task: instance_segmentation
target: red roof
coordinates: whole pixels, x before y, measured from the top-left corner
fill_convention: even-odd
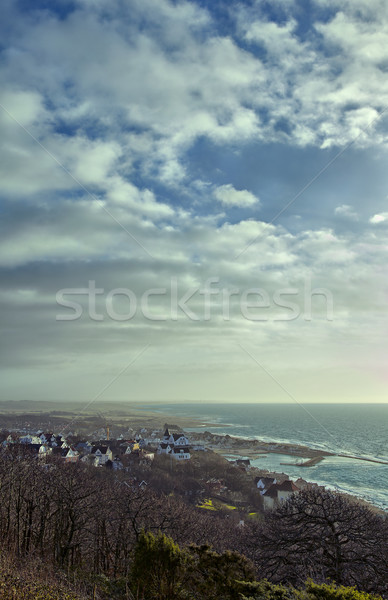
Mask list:
[[[287,480],[280,484],[275,484],[271,485],[268,489],[263,495],[269,497],[276,498],[279,491],[288,492],[298,492],[300,491],[298,487],[291,481]]]

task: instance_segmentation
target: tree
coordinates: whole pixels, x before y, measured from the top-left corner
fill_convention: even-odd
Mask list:
[[[309,490],[294,495],[276,510],[269,514],[258,536],[258,560],[261,576],[266,577],[274,582],[287,582],[297,586],[309,576],[320,582],[332,580],[338,584],[353,585],[366,591],[383,593],[387,591],[388,573],[387,560],[388,554],[387,521],[364,506],[337,493]]]
[[[191,545],[182,550],[171,538],[160,532],[156,535],[143,531],[136,545],[131,573],[132,590],[136,598],[143,600],[174,600],[180,598],[190,598],[190,600],[220,600],[240,600],[241,590],[245,589],[243,581],[253,581],[254,577],[253,565],[243,556],[235,552],[228,551],[221,553],[217,553],[208,545],[197,546]]]
[[[317,584],[310,580],[300,589],[271,583],[266,580],[262,580],[258,582],[248,583],[242,584],[243,591],[240,597],[243,600],[382,600],[381,596],[376,596],[363,592],[357,591],[354,587],[336,586],[332,584]]]
[[[228,551],[221,553],[217,553],[208,545],[190,546],[188,550],[190,558],[187,571],[188,575],[186,586],[190,591],[193,599],[219,600],[221,598],[224,600],[240,600],[241,596],[241,587],[240,583],[243,581],[253,581],[254,577],[254,569],[252,563],[242,555],[235,552]]]
[[[182,577],[186,560],[186,555],[171,538],[160,532],[155,536],[150,532],[147,533],[143,531],[140,536],[135,549],[133,564],[131,573],[132,587],[137,599],[148,600],[173,600],[180,597],[180,581]]]

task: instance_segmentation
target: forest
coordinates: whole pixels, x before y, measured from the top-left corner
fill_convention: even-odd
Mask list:
[[[43,463],[28,455],[15,452],[4,453],[0,461],[1,598],[41,599],[68,598],[171,600],[182,598],[237,599],[280,598],[366,598],[366,593],[388,598],[388,525],[385,517],[337,493],[309,490],[296,495],[261,519],[239,523],[228,513],[202,510],[179,495],[140,486],[127,473],[95,468],[81,463],[67,464],[54,457]]]

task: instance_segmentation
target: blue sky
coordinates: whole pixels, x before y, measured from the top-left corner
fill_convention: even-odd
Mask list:
[[[249,1],[87,0],[31,3],[6,0],[0,30],[0,165],[2,353],[2,399],[92,399],[108,385],[103,399],[127,400],[314,401],[387,401],[386,356],[387,312],[387,257],[388,7],[384,0]],[[80,302],[81,315],[75,319],[76,310],[57,298]],[[91,309],[90,280],[100,290]]]

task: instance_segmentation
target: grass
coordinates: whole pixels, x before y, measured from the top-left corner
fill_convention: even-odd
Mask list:
[[[205,500],[196,506],[199,508],[215,511],[228,510],[228,511],[237,510],[237,506],[230,505],[217,499],[207,498]]]

